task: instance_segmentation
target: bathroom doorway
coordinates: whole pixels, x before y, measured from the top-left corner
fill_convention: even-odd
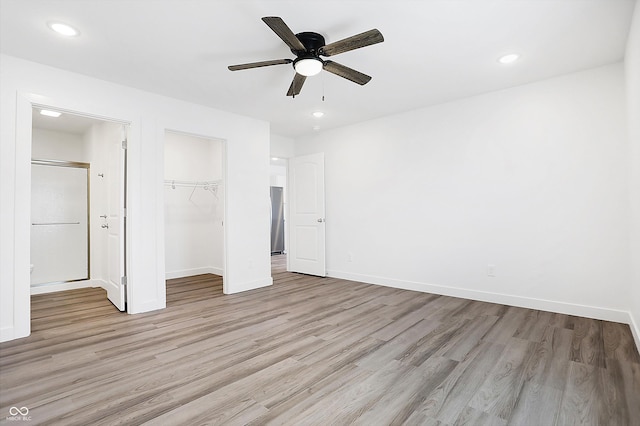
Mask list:
[[[62,111],[51,110],[34,106],[32,110],[31,183],[31,295],[87,287],[104,287],[110,301],[121,311],[126,311],[126,213],[126,141],[127,125]]]

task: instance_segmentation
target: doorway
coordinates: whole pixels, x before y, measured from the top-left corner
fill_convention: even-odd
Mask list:
[[[291,158],[289,162],[290,216],[289,227],[290,234],[289,245],[289,254],[287,258],[287,271],[296,272],[319,276],[326,277],[325,227],[324,153],[316,153],[303,156]]]
[[[168,281],[167,292],[171,291],[170,286],[177,279],[199,276],[210,277],[212,282],[217,282],[215,276],[220,280],[224,279],[225,250],[224,235],[225,203],[224,185],[225,155],[225,142],[218,139],[193,135],[166,129],[164,141],[164,207],[165,229],[165,274]],[[216,289],[223,287],[216,285]]]
[[[271,262],[272,276],[286,270],[287,242],[288,233],[287,226],[288,205],[287,200],[287,172],[288,162],[287,158],[272,157],[270,163],[270,191],[271,213]]]
[[[124,212],[126,205],[126,125],[73,113],[32,106],[31,171],[31,229],[30,233],[31,277],[31,295],[88,287],[101,287],[106,290],[108,299],[121,311],[125,311],[126,257],[126,218]]]

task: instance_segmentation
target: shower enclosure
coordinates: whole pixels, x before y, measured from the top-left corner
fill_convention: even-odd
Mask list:
[[[52,283],[86,280],[90,278],[89,244],[89,163],[46,160],[32,160],[32,168],[31,247],[31,262],[32,266],[31,285],[36,286]]]

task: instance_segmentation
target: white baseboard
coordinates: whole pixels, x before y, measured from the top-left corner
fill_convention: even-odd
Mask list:
[[[197,268],[165,272],[166,279],[170,279],[187,277],[204,274],[212,274],[220,276],[223,276],[223,272],[222,268],[212,267],[204,267],[200,268]]]
[[[166,301],[153,300],[144,303],[140,303],[133,308],[129,308],[130,310],[126,313],[133,314],[138,314],[143,313],[150,312],[166,308]]]
[[[30,295],[42,294],[84,288],[91,288],[100,287],[104,288],[104,282],[100,280],[90,279],[92,280],[86,280],[69,282],[65,282],[45,284],[33,286],[30,289]]]
[[[224,292],[226,294],[233,294],[246,291],[264,287],[271,286],[273,283],[273,277],[263,279],[244,283],[232,283],[227,284]]]
[[[558,313],[629,324],[633,330],[631,314],[627,311],[583,305],[540,299],[466,289],[402,280],[336,271],[327,271],[330,277],[409,290],[417,291],[475,300]],[[636,326],[635,335],[639,331]]]
[[[4,327],[0,328],[0,342],[3,342],[13,340],[20,337],[27,337],[25,336],[16,336],[15,334],[15,330],[13,326],[9,327]]]

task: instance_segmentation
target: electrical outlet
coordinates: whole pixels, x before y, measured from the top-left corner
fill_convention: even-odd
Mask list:
[[[349,262],[353,262],[353,254],[352,252],[348,252],[347,255],[347,261]]]
[[[487,276],[491,277],[495,277],[496,276],[495,265],[493,264],[488,264],[487,267]]]

